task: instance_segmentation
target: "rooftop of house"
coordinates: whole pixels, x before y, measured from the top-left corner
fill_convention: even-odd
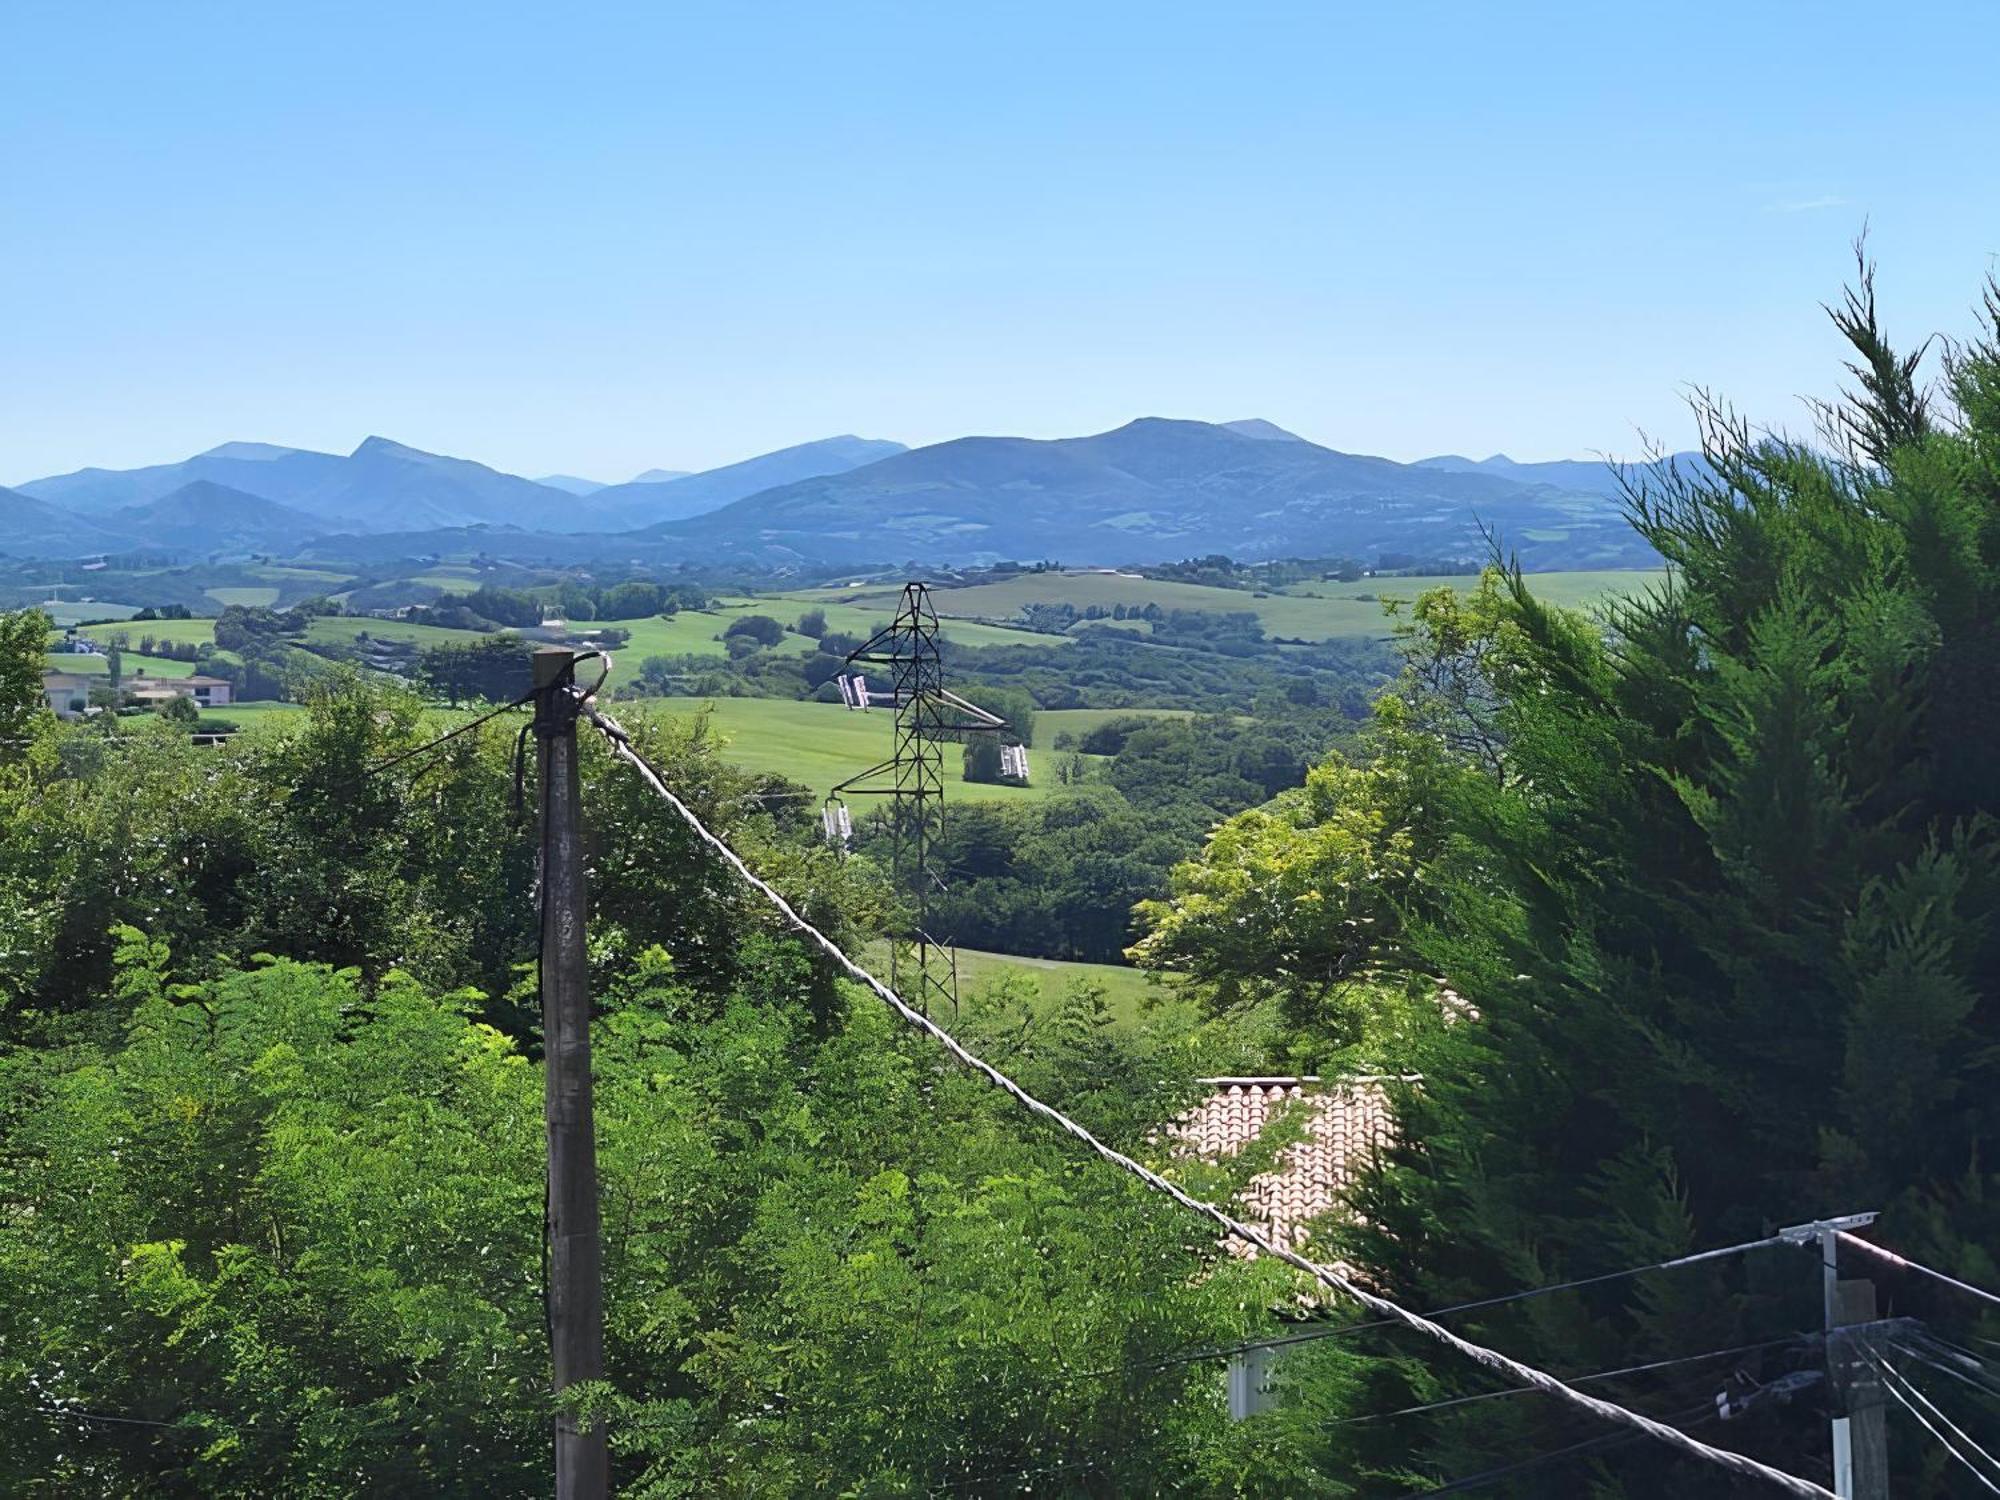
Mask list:
[[[1238,1197],[1247,1218],[1264,1227],[1278,1245],[1296,1249],[1309,1223],[1335,1208],[1371,1155],[1393,1138],[1393,1126],[1386,1085],[1398,1080],[1377,1075],[1330,1080],[1302,1077],[1227,1077],[1202,1080],[1211,1091],[1172,1128],[1172,1133],[1206,1161],[1221,1161],[1240,1153],[1260,1136],[1266,1125],[1295,1105],[1308,1111],[1302,1138],[1281,1150],[1275,1167],[1252,1178]]]

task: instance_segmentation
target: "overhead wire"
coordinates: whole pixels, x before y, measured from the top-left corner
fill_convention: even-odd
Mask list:
[[[1788,1243],[1786,1236],[1779,1234],[1754,1241],[1702,1251],[1646,1265],[1527,1289],[1509,1294],[1452,1304],[1421,1314],[1432,1319],[1514,1303],[1654,1272],[1673,1269]],[[1224,1346],[1216,1346],[1165,1357],[1153,1362],[1124,1368],[1165,1368],[1178,1364],[1301,1343],[1402,1324],[1401,1318],[1385,1317],[1286,1334]]]
[[[2000,1383],[1985,1374],[1987,1362],[1924,1329],[1918,1339],[1892,1341],[1893,1348],[1936,1369],[1985,1396],[2000,1398]]]
[[[1826,1488],[1743,1455],[1700,1442],[1662,1422],[1574,1389],[1543,1371],[1471,1341],[1361,1285],[1338,1270],[1306,1258],[1214,1204],[1198,1198],[1110,1145],[973,1053],[929,1017],[916,1010],[797,911],[782,894],[762,879],[680,799],[636,748],[622,726],[591,704],[579,703],[580,712],[689,827],[691,831],[830,959],[881,999],[909,1025],[927,1035],[963,1066],[981,1075],[1031,1113],[1051,1123],[1109,1163],[1236,1238],[1353,1299],[1372,1312],[1420,1331],[1464,1356],[1547,1393],[1588,1414],[1626,1428],[1745,1477],[1760,1479],[1808,1500],[1834,1500]]]
[[[1410,1492],[1414,1495],[1434,1496],[1469,1492],[1548,1465],[1619,1448],[1636,1441],[1637,1433],[1608,1433],[1539,1454],[1529,1458],[1475,1473],[1429,1489]],[[1706,1403],[1671,1415],[1671,1420],[1690,1426],[1698,1426],[1717,1419],[1714,1407]]]
[[[1793,1335],[1780,1338],[1564,1378],[1573,1386],[1644,1374],[1685,1365],[1764,1351],[1777,1347],[1814,1342],[1816,1335]],[[1535,1387],[1518,1386],[1410,1406],[1386,1412],[1366,1414],[1340,1419],[1327,1425],[1337,1427],[1368,1423],[1464,1406],[1533,1392]]]
[[[2000,1294],[1996,1294],[1905,1257],[1844,1230],[1836,1231],[1837,1240],[1874,1256],[1901,1269],[1912,1270],[1995,1306],[2000,1306]]]
[[[1883,1362],[1876,1356],[1864,1352],[1863,1356],[1884,1376],[1883,1389],[1908,1410],[1942,1447],[1977,1478],[1991,1492],[2000,1494],[2000,1487],[1950,1441],[1914,1403],[1897,1388]],[[1938,1410],[1911,1385],[1908,1389],[1933,1411]],[[1991,1464],[1994,1460],[1974,1443],[1973,1448]],[[1939,1412],[1939,1417],[1954,1431],[1960,1431]]]

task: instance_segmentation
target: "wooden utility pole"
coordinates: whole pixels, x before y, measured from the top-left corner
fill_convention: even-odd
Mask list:
[[[547,1209],[548,1315],[555,1395],[579,1382],[601,1379],[604,1370],[601,1254],[584,920],[585,908],[573,653],[563,648],[541,648],[533,655],[534,723],[540,777],[541,987],[545,1066],[545,1114],[548,1156]],[[608,1446],[603,1425],[582,1433],[573,1414],[559,1411],[554,1425],[557,1500],[602,1500],[608,1493]]]
[[[1837,1330],[1876,1321],[1876,1290],[1871,1280],[1839,1280],[1837,1231],[1829,1227],[1820,1229],[1829,1393],[1833,1415],[1831,1429],[1835,1494],[1842,1500],[1889,1500],[1885,1399],[1878,1374],[1851,1343],[1844,1342]]]

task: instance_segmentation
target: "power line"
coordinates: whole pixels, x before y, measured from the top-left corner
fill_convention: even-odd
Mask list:
[[[1780,1338],[1566,1378],[1569,1385],[1580,1385],[1630,1376],[1695,1363],[1758,1352],[1778,1347],[1813,1342],[1820,1335],[1794,1335]],[[1374,1422],[1510,1397],[1532,1391],[1532,1387],[1521,1386],[1416,1405],[1381,1413],[1372,1413],[1341,1419],[1327,1425],[1335,1427]]]
[[[1892,1346],[1900,1352],[1917,1359],[1986,1396],[2000,1398],[2000,1388],[1985,1374],[1987,1362],[1926,1330],[1921,1335],[1923,1342],[1936,1346],[1936,1350],[1930,1350],[1915,1342],[1894,1341]],[[1961,1364],[1967,1368],[1957,1368],[1954,1364]]]
[[[29,1408],[39,1414],[89,1422],[180,1430],[180,1423],[96,1413],[58,1407],[38,1407]]]
[[[1433,1496],[1468,1492],[1553,1463],[1625,1446],[1634,1440],[1634,1434],[1615,1433],[1601,1435],[1523,1460],[1476,1473],[1414,1494]],[[1673,1420],[1693,1427],[1716,1418],[1713,1407],[1706,1403],[1673,1415]]]
[[[477,728],[511,710],[526,705],[535,696],[531,691],[435,738],[424,744],[370,765],[361,772],[361,779],[367,779],[382,774],[407,761],[432,752],[446,743]]]
[[[1434,1319],[1465,1312],[1508,1304],[1663,1270],[1667,1270],[1791,1242],[1789,1236],[1796,1231],[1783,1231],[1760,1240],[1703,1251],[1656,1263],[1533,1288],[1509,1294],[1453,1304],[1423,1313],[1424,1317]],[[1271,1348],[1287,1347],[1295,1344],[1401,1324],[1400,1318],[1386,1317],[1223,1346],[1219,1346],[1166,1357],[1152,1363],[1123,1368],[1167,1368],[1177,1364]]]
[[[1406,1324],[1471,1359],[1551,1395],[1595,1417],[1625,1427],[1742,1476],[1761,1479],[1808,1500],[1836,1500],[1825,1488],[1746,1456],[1701,1443],[1665,1423],[1578,1391],[1543,1371],[1476,1343],[1362,1286],[1335,1269],[1308,1259],[1214,1204],[1198,1198],[1108,1144],[963,1046],[948,1032],[908,1004],[799,913],[776,889],[758,877],[725,841],[711,831],[633,747],[624,729],[594,706],[583,704],[580,711],[608,739],[616,756],[627,761],[703,842],[832,960],[880,998],[908,1024],[929,1036],[961,1063],[1125,1173],[1238,1238],[1386,1318]]]
[[[1864,1251],[1902,1269],[1913,1270],[1995,1306],[2000,1306],[2000,1296],[1909,1259],[1843,1230],[1836,1232],[1837,1238],[1842,1242]]]
[[[1968,1458],[1909,1400],[1889,1377],[1893,1373],[1879,1358],[1863,1353],[1883,1376],[1883,1388],[1910,1412],[1943,1448],[1969,1470],[1990,1491],[2000,1494],[2000,1488]],[[1910,1385],[1908,1390],[1933,1411],[1938,1409]],[[1995,1461],[1967,1437],[1967,1442],[1991,1465]],[[1963,1437],[1963,1433],[1939,1412],[1939,1418]]]
[[[1960,1440],[1986,1461],[1989,1467],[2000,1472],[2000,1463],[1949,1417],[1879,1351],[1870,1351],[1873,1362],[1877,1365],[1880,1372],[1891,1378],[1928,1410]]]

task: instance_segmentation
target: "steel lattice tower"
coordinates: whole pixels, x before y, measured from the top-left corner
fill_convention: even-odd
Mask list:
[[[890,797],[891,877],[906,906],[907,929],[891,933],[891,985],[927,1014],[939,1000],[957,1012],[956,956],[948,936],[936,935],[932,921],[932,895],[945,887],[932,850],[943,828],[944,745],[966,734],[1007,729],[1006,723],[944,688],[937,617],[924,582],[906,583],[893,622],[845,658],[849,665],[887,668],[892,685],[895,720],[893,757],[836,786],[833,795],[882,795]]]

